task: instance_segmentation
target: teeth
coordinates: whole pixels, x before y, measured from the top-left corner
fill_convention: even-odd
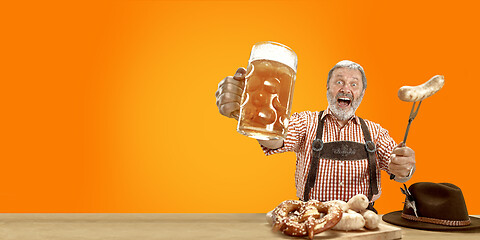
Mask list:
[[[349,98],[339,98],[339,100],[351,101],[350,100]]]

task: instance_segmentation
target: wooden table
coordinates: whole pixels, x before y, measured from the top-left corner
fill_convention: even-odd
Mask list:
[[[112,214],[93,213],[89,214],[82,213],[64,214],[37,214],[5,213],[0,215],[0,239],[5,240],[47,240],[68,239],[91,240],[95,239],[110,240],[121,240],[125,239],[140,240],[167,239],[206,239],[210,240],[219,239],[225,240],[236,239],[246,239],[250,240],[259,239],[265,240],[274,239],[307,239],[305,238],[294,238],[285,236],[277,232],[271,232],[271,227],[267,224],[263,213],[241,214]],[[438,232],[401,228],[401,236],[405,239],[437,240],[448,239],[480,239],[480,230],[464,232]],[[316,235],[315,239],[338,239],[338,231],[329,231]],[[387,223],[382,223],[391,227],[395,227]]]

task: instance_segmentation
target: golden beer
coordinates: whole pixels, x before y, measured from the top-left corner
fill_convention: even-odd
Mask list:
[[[288,121],[290,114],[292,100],[296,73],[296,55],[287,47],[279,44],[274,46],[273,50],[277,50],[277,52],[271,53],[272,48],[265,52],[270,54],[270,56],[266,56],[259,54],[255,54],[255,45],[247,68],[247,72],[244,92],[243,92],[237,131],[252,138],[267,140],[272,139],[285,139],[287,133]],[[276,44],[278,43],[264,42],[258,44]],[[278,52],[278,47],[284,48]],[[286,50],[287,54],[280,52]],[[286,55],[280,58],[281,54]]]

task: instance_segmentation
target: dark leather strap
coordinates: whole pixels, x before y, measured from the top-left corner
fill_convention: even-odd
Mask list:
[[[376,213],[377,215],[378,213],[378,212],[374,207],[374,201],[373,203],[369,203],[367,207],[367,210],[370,210]]]
[[[376,148],[371,138],[370,132],[365,122],[362,118],[359,118],[364,136],[365,143],[365,147],[367,152],[368,158],[369,182],[369,191],[367,196],[369,200],[372,200],[373,195],[378,194],[377,178],[376,169],[376,158],[375,154]]]
[[[363,160],[368,158],[367,150],[365,152],[365,144],[351,141],[336,141],[324,143],[323,149],[320,153],[320,158],[324,159],[339,160]]]
[[[304,190],[304,194],[303,198],[304,202],[309,200],[309,195],[311,190],[314,186],[318,169],[318,166],[320,157],[320,153],[323,148],[323,143],[322,139],[323,133],[323,122],[321,118],[323,114],[322,110],[318,115],[318,119],[316,137],[312,144],[312,152],[310,162],[310,166]]]

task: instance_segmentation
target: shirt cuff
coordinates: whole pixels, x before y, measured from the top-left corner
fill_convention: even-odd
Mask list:
[[[261,147],[263,151],[266,156],[272,155],[278,153],[286,152],[287,151],[285,145],[285,141],[283,141],[282,146],[278,148],[274,149],[271,149],[260,144]]]

